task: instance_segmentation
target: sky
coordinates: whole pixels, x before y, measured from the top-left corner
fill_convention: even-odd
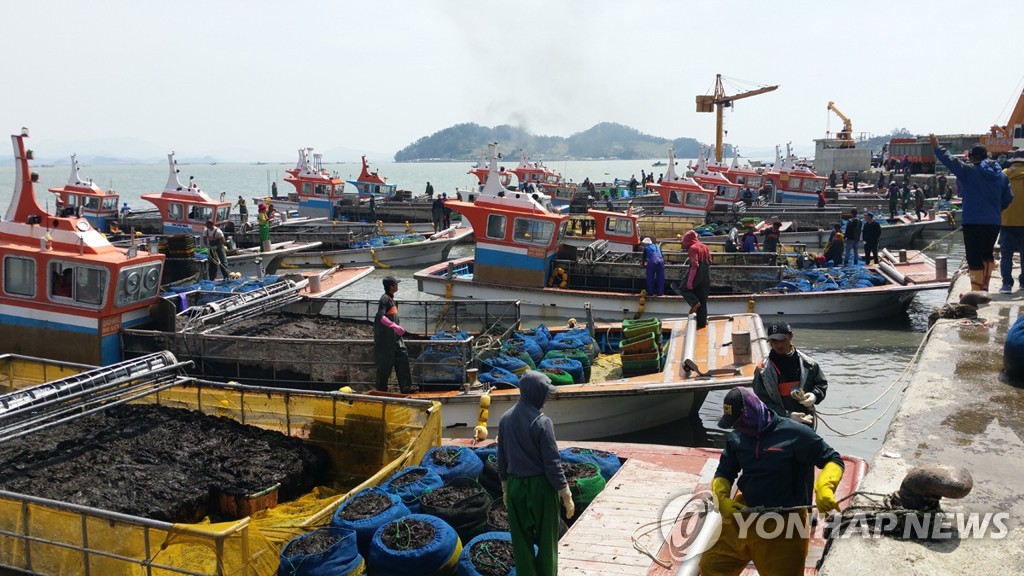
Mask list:
[[[755,151],[792,141],[797,150],[813,151],[813,141],[843,124],[826,106],[831,100],[852,119],[854,132],[880,135],[902,127],[914,133],[979,133],[1006,120],[1024,84],[1019,22],[1024,21],[1024,1],[995,0],[979,4],[943,0],[685,1],[681,0],[475,1],[462,0],[278,1],[1,0],[0,36],[7,53],[0,63],[4,89],[0,107],[0,130],[30,128],[37,153],[102,141],[112,148],[134,147],[137,154],[173,150],[188,156],[248,157],[252,160],[291,160],[299,147],[366,152],[384,158],[418,139],[458,123],[513,124],[539,135],[568,136],[602,122],[622,123],[654,136],[714,142],[714,114],[696,114],[694,96],[710,94],[717,74],[727,77],[727,94],[778,84],[777,91],[737,101],[726,115],[727,141]]]

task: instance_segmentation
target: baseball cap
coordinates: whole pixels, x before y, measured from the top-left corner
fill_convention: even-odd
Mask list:
[[[392,285],[397,285],[400,281],[396,277],[392,276],[386,276],[382,281],[384,287],[386,288]]]
[[[726,395],[723,402],[723,410],[724,414],[719,420],[717,425],[721,428],[732,428],[742,414],[744,407],[744,401],[740,388],[736,387],[729,391]]]
[[[645,245],[650,244],[652,244],[652,240],[648,237],[646,237],[642,239],[641,243]]]
[[[770,340],[784,340],[786,336],[792,334],[791,328],[788,323],[780,322],[776,322],[768,326],[767,333],[767,338]]]
[[[988,152],[987,147],[981,144],[975,144],[970,148],[968,156],[971,158],[984,159],[988,157]]]

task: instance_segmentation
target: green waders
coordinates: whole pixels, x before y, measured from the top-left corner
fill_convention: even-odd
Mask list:
[[[558,538],[560,515],[559,509],[560,503],[559,496],[543,475],[523,478],[508,476],[508,516],[517,574],[521,576],[553,576],[557,574],[558,554]],[[534,544],[539,548],[538,554],[534,556]]]

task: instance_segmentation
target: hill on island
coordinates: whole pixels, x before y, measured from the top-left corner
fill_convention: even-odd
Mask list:
[[[552,160],[609,158],[614,159],[643,159],[667,157],[668,147],[674,146],[677,156],[683,158],[696,157],[702,144],[694,138],[679,138],[672,140],[644,134],[633,128],[615,123],[600,123],[585,131],[573,134],[567,137],[534,135],[520,128],[508,125],[500,125],[492,128],[464,122],[423,137],[395,153],[395,162],[438,161],[476,161],[486,152],[488,144],[496,142],[504,156],[513,156],[522,147],[531,157]]]

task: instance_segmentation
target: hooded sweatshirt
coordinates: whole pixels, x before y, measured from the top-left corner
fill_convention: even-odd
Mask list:
[[[1008,178],[1013,195],[1013,199],[1009,206],[1002,213],[1002,226],[1024,226],[1024,162],[1014,162],[1003,172]]]
[[[499,425],[497,467],[499,478],[504,482],[510,475],[522,478],[544,475],[553,489],[558,491],[567,485],[560,463],[560,457],[551,420],[541,410],[551,389],[550,380],[545,374],[529,369],[520,379],[520,397],[516,404],[500,418]]]
[[[810,428],[784,417],[775,416],[749,389],[740,389],[744,397],[744,408],[727,440],[714,476],[736,481],[748,506],[789,507],[810,504],[813,491],[814,467],[823,468],[829,461],[844,466],[841,456]]]
[[[949,156],[944,147],[935,148],[936,157],[956,176],[962,192],[963,201],[962,224],[967,225],[1001,225],[1001,212],[1009,206],[1013,197],[1008,178],[994,161],[987,159],[977,164],[967,163]]]

